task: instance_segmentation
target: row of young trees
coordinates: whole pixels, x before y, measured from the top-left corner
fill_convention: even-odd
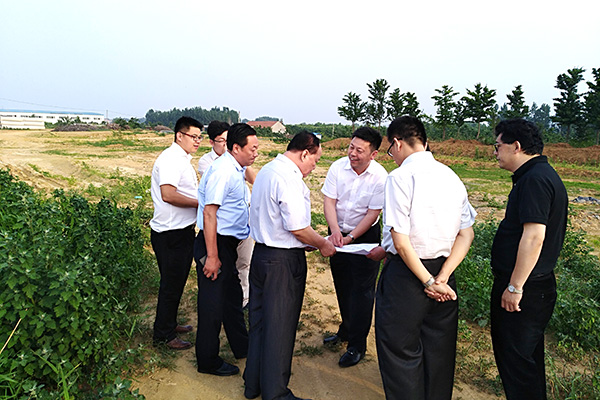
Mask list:
[[[578,85],[583,79],[584,68],[573,68],[557,77],[556,88],[560,90],[560,97],[554,98],[554,115],[550,115],[550,106],[545,103],[538,107],[535,102],[530,106],[526,105],[522,85],[517,85],[507,97],[508,101],[499,107],[495,99],[496,90],[477,82],[472,89],[466,89],[466,94],[456,100],[458,93],[452,86],[445,85],[435,90],[436,94],[432,98],[436,107],[436,113],[434,118],[424,114],[414,93],[410,92],[403,93],[397,88],[389,92],[390,87],[386,79],[379,79],[372,83],[367,83],[368,91],[368,101],[363,101],[358,93],[349,92],[343,98],[344,105],[338,107],[338,114],[352,123],[352,131],[358,122],[380,127],[383,121],[392,120],[401,115],[414,115],[432,123],[442,130],[442,139],[445,139],[449,127],[457,127],[456,136],[461,136],[460,128],[469,122],[477,125],[476,139],[480,139],[482,122],[492,126],[500,120],[514,118],[526,118],[538,124],[543,131],[551,131],[561,136],[564,141],[569,142],[575,132],[577,141],[585,141],[595,137],[594,143],[599,144],[600,136],[600,68],[592,68],[593,79],[587,83],[587,91],[579,94]]]
[[[174,108],[168,111],[157,111],[150,109],[145,115],[146,123],[153,126],[156,125],[164,125],[172,128],[180,117],[185,116],[194,118],[206,125],[213,120],[218,120],[227,122],[231,124],[236,123],[240,120],[239,111],[231,110],[227,107],[214,107],[209,110],[204,109],[201,107],[194,107],[181,109]]]

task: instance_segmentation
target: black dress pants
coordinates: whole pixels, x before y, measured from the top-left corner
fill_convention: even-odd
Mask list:
[[[371,326],[375,293],[375,285],[380,263],[379,261],[369,260],[367,256],[343,253],[337,253],[329,259],[342,321],[338,329],[337,335],[344,340],[348,340],[348,348],[353,348],[362,353],[366,351],[367,338]],[[355,241],[358,243],[380,243],[380,227],[377,223]]]
[[[231,350],[237,359],[246,357],[248,350],[248,336],[242,308],[242,291],[236,266],[237,254],[237,246],[241,240],[231,236],[217,235],[218,256],[222,264],[216,280],[212,280],[203,274],[203,259],[206,254],[206,246],[203,231],[199,231],[194,246],[194,257],[197,265],[198,293],[197,301],[198,323],[195,347],[198,369],[211,370],[220,368],[224,360],[219,356],[220,345],[219,334],[223,325]]]
[[[193,249],[195,233],[194,224],[185,228],[161,232],[151,231],[151,243],[156,257],[160,275],[160,283],[158,297],[156,316],[154,324],[153,338],[154,342],[168,342],[176,337],[177,313],[183,291],[188,277],[193,255]]]
[[[304,249],[283,249],[266,246],[256,242],[252,258],[250,272],[250,291],[249,312],[250,328],[249,349],[244,376],[246,397],[254,397],[262,393],[262,400],[283,399],[296,399],[288,387],[291,371],[291,367],[296,331],[302,306],[307,273],[306,257]]]
[[[377,290],[375,313],[376,340],[379,363],[386,399],[391,400],[405,399],[450,400],[452,395],[455,361],[458,315],[458,301],[438,302],[426,296],[422,284],[410,270],[398,255],[394,255],[388,259],[382,271]],[[441,257],[433,260],[421,260],[433,277],[438,274],[445,259]],[[455,290],[457,290],[453,273],[447,283]]]
[[[491,332],[494,354],[507,399],[512,400],[541,400],[547,398],[546,389],[544,354],[544,331],[552,315],[557,296],[555,276],[551,273],[541,277],[530,276],[523,288],[524,292],[520,304],[521,312],[509,312],[501,307],[501,297],[510,280],[510,274],[501,275],[496,272],[491,297]]]

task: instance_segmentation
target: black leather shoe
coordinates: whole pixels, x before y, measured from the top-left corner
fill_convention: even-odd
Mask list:
[[[192,331],[193,329],[194,328],[190,325],[177,325],[175,329],[175,332],[178,333],[187,333]]]
[[[363,357],[364,359],[365,353],[363,352],[359,352],[355,349],[351,348],[350,347],[345,354],[343,354],[339,361],[339,366],[344,368],[356,365]]]
[[[323,340],[323,344],[328,344],[332,345],[340,343],[344,341],[339,335],[335,334],[334,335],[326,337]]]
[[[223,361],[223,364],[217,369],[211,370],[207,370],[199,368],[198,367],[198,372],[203,373],[210,374],[218,376],[228,376],[235,375],[239,373],[239,368],[236,366]]]
[[[167,347],[174,350],[184,350],[188,349],[192,347],[192,344],[177,337],[175,337],[175,338],[168,342],[166,344]]]

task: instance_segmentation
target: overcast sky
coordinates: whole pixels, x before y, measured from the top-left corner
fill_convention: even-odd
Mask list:
[[[431,115],[436,112],[431,97],[445,83],[463,95],[478,82],[498,91],[496,99],[501,106],[516,85],[522,84],[527,103],[552,103],[558,92],[554,87],[558,75],[574,67],[585,67],[585,80],[591,79],[591,68],[600,68],[600,3],[595,0],[507,0],[494,2],[478,0],[363,1],[201,0],[88,0],[1,0],[0,28],[0,108],[58,110],[71,109],[108,112],[109,117],[143,117],[147,111],[200,106],[204,108],[229,107],[250,120],[265,115],[281,118],[285,123],[345,122],[336,112],[349,90],[367,98],[367,83],[384,77],[393,89],[415,92],[424,111]]]

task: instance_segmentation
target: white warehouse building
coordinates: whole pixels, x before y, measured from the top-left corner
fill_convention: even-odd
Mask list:
[[[99,124],[105,121],[104,115],[100,113],[90,112],[49,111],[33,110],[22,110],[0,109],[0,128],[19,129],[43,129],[46,122],[50,123],[54,123],[58,122],[60,118],[79,119],[83,123],[95,123]]]

